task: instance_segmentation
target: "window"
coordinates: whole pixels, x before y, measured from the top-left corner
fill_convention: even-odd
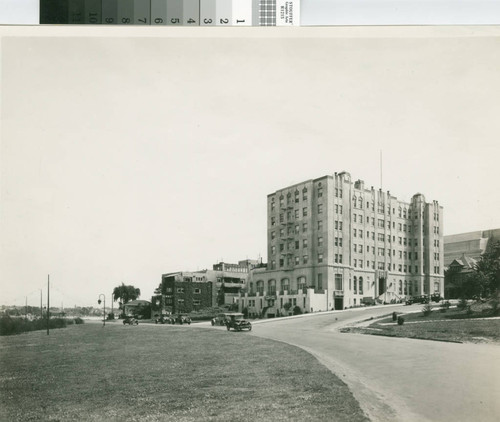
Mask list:
[[[299,190],[295,191],[295,203],[298,203],[299,201],[299,191],[297,191]]]
[[[362,238],[363,238],[363,231],[361,230],[359,230],[359,237]]]
[[[318,237],[318,247],[322,247],[323,245],[323,237]]]
[[[195,306],[199,306],[201,304],[200,300],[193,300],[193,305]]]
[[[339,207],[340,214],[344,213],[343,212],[343,207],[341,204]]]
[[[178,299],[178,304],[184,304],[184,299]]]
[[[353,207],[356,208],[357,206],[357,199],[354,195],[353,200]]]
[[[275,269],[276,267],[276,261],[274,260],[272,260],[271,265],[271,269]]]
[[[302,191],[303,196],[303,200],[307,200],[307,188],[304,188]]]
[[[303,230],[302,228],[303,233],[307,232],[307,223],[303,223]]]
[[[354,244],[353,247],[354,252],[357,252],[357,244]]]
[[[363,246],[361,243],[359,246],[359,253],[363,253]]]
[[[177,288],[177,293],[184,293],[184,288]]]
[[[339,205],[337,204],[335,204],[335,213],[338,214],[339,212]]]
[[[284,250],[284,244],[282,243],[281,242],[279,246],[280,248],[280,252],[283,252]]]
[[[307,248],[308,244],[308,239],[303,239],[303,248]]]
[[[322,213],[323,211],[323,204],[318,204],[318,213]]]
[[[273,246],[271,248],[271,254],[273,254],[273,256],[276,252],[276,248],[277,247]]]
[[[303,264],[307,264],[308,262],[308,255],[304,255],[303,258]]]
[[[378,227],[380,228],[384,228],[384,220],[380,219],[378,219]]]
[[[323,195],[323,188],[321,187],[319,187],[317,193],[318,191],[318,197],[322,197]]]
[[[299,225],[295,225],[295,234],[298,234],[299,232]]]
[[[194,290],[194,294],[201,294],[201,289],[199,288],[195,288]]]
[[[402,251],[399,251],[399,259],[402,259]]]
[[[271,239],[275,239],[276,235],[276,233],[277,232],[273,231],[271,233]]]
[[[299,247],[299,242],[297,239],[295,242],[295,248],[296,250],[299,249],[300,245]]]
[[[318,283],[317,285],[319,290],[322,290],[323,288],[323,279],[322,274],[318,274]]]
[[[358,277],[354,276],[353,281],[353,288],[354,294],[357,294],[357,278]]]
[[[338,229],[338,221],[335,221],[335,229]]]
[[[355,214],[354,213],[353,218],[353,219],[356,224],[357,220],[357,215]]]
[[[342,274],[335,274],[335,290],[341,291],[342,289],[343,291],[343,283]]]
[[[321,231],[323,228],[323,223],[322,221],[318,221],[318,231]]]
[[[335,188],[335,197],[338,197],[339,195],[339,189],[337,188]]]
[[[284,229],[280,229],[280,237],[284,237],[285,234]]]
[[[338,254],[335,254],[334,257],[334,262],[336,263],[340,262],[338,260]]]
[[[338,237],[335,237],[334,240],[334,246],[338,246]]]
[[[295,258],[295,265],[299,265],[300,263],[300,259],[297,255]]]
[[[320,253],[318,255],[318,263],[322,263],[323,261],[323,255],[324,254]]]
[[[378,256],[384,256],[385,254],[385,249],[383,248],[378,248]]]
[[[339,254],[339,262],[341,265],[343,261],[343,257],[342,254]]]
[[[342,221],[339,221],[339,230],[342,230]]]
[[[339,241],[339,247],[342,247],[342,239],[340,236]]]
[[[359,294],[363,294],[363,277],[359,277],[359,282],[358,286],[359,290]]]
[[[281,258],[279,260],[279,266],[282,267],[284,266],[284,260],[285,259]]]
[[[308,214],[308,212],[307,207],[304,207],[303,210],[303,216],[307,216]]]
[[[380,233],[378,233],[378,237],[377,235],[378,241],[384,242],[385,238],[384,234]]]
[[[343,193],[342,189],[339,189],[339,197],[342,198],[343,197]]]
[[[271,217],[271,225],[274,226],[276,224],[275,217]]]
[[[362,268],[363,268],[363,261],[361,260],[359,260],[359,267]]]
[[[354,259],[353,261],[353,265],[356,269],[357,265],[357,259]]]
[[[357,237],[357,229],[353,229],[353,237]]]
[[[294,215],[297,220],[299,217],[299,210],[297,209],[294,210]]]

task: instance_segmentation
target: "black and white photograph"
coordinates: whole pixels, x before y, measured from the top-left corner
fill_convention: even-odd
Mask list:
[[[497,421],[500,416],[500,195],[500,31],[498,26],[199,28],[82,27],[70,26],[0,27],[0,421],[246,421]]]

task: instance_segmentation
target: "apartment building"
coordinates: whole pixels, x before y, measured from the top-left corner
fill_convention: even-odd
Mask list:
[[[341,309],[375,301],[388,303],[402,300],[408,296],[435,293],[443,294],[443,210],[437,201],[427,202],[421,193],[414,194],[410,203],[399,200],[389,192],[365,187],[362,180],[352,181],[349,172],[341,172],[302,182],[276,191],[267,196],[267,243],[268,267],[250,270],[247,286],[240,299],[240,309],[247,308],[251,314],[260,314],[269,317],[290,313],[283,308],[287,302],[299,307],[302,312]]]
[[[205,308],[237,303],[240,290],[245,286],[250,268],[260,265],[260,261],[247,259],[234,264],[220,262],[213,265],[212,270],[186,271],[175,272],[162,275],[162,280],[151,302],[158,308],[168,313],[189,312]]]

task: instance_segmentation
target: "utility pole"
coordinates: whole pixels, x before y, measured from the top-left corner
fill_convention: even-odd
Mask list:
[[[41,319],[43,319],[43,312],[42,297],[42,289],[40,289],[40,305]]]
[[[47,335],[49,335],[49,329],[50,311],[50,275],[48,275],[47,294]]]

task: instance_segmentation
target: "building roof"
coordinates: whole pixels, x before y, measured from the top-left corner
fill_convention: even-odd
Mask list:
[[[460,258],[453,260],[453,262],[449,265],[451,266],[455,263],[456,263],[467,269],[473,269],[475,266],[477,262],[474,258],[467,256],[464,253]]]
[[[134,306],[145,305],[149,305],[150,303],[149,301],[143,300],[135,300],[128,302],[124,305],[127,306]]]

